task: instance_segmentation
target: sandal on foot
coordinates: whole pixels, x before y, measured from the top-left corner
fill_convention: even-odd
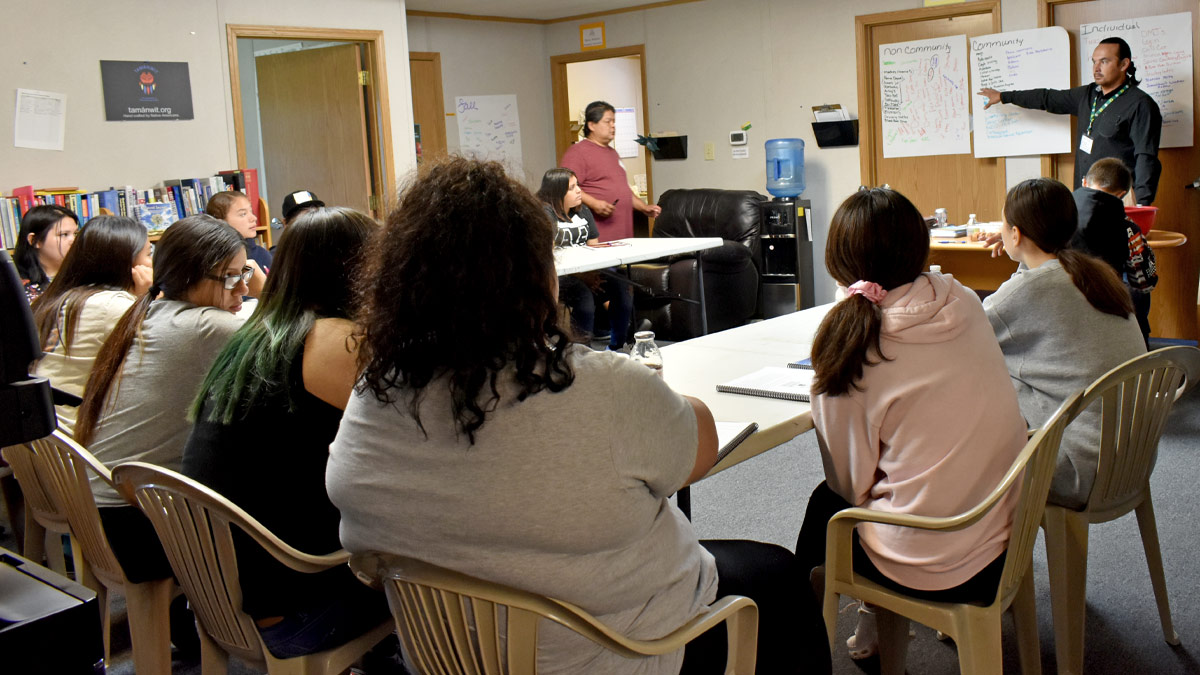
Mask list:
[[[878,650],[878,638],[877,623],[875,613],[867,608],[865,604],[860,602],[858,606],[858,621],[854,635],[847,639],[846,643],[851,659],[860,660],[874,656]]]

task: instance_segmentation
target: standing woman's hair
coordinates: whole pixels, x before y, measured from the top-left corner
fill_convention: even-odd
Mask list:
[[[37,244],[41,243],[45,245],[48,235],[52,233],[55,225],[65,218],[70,218],[78,225],[78,217],[69,209],[56,205],[41,205],[30,208],[22,218],[17,244],[14,251],[14,260],[20,277],[34,284],[45,284],[50,281],[39,260]],[[29,241],[29,234],[33,234],[33,242]]]
[[[409,186],[372,245],[363,278],[372,280],[365,288],[357,319],[363,334],[358,360],[363,374],[357,391],[371,391],[379,402],[398,403],[396,388],[403,388],[408,411],[423,431],[418,410],[426,387],[436,378],[446,376],[456,428],[474,443],[475,434],[498,403],[497,377],[501,370],[514,365],[519,401],[545,389],[557,393],[570,385],[574,376],[565,356],[570,341],[557,324],[558,310],[553,249],[554,227],[538,200],[524,187],[507,176],[501,164],[454,157],[429,167]]]
[[[319,207],[303,211],[285,230],[275,254],[272,274],[268,277],[256,310],[216,358],[191,409],[190,416],[196,418],[209,398],[214,402],[209,420],[228,424],[251,408],[260,396],[280,392],[289,397],[289,410],[296,404],[291,400],[293,365],[315,321],[320,318],[349,318],[363,252],[367,241],[380,226],[370,216],[347,207]]]
[[[226,216],[231,209],[234,203],[240,198],[248,198],[245,194],[239,191],[224,191],[214,194],[208,201],[205,210],[206,214],[221,220],[225,220]]]
[[[1077,228],[1078,213],[1071,191],[1060,182],[1047,178],[1035,178],[1023,181],[1008,192],[1004,206],[1004,218],[1008,225],[1016,228],[1042,251],[1055,255],[1075,285],[1093,307],[1102,312],[1124,318],[1134,311],[1128,290],[1110,266],[1100,260],[1068,246]]]
[[[542,201],[550,206],[559,220],[564,222],[569,221],[570,217],[577,208],[568,213],[564,208],[564,201],[569,186],[570,178],[575,177],[575,173],[570,169],[560,167],[548,170],[544,175],[537,196]]]
[[[886,188],[862,189],[846,199],[833,215],[826,246],[825,262],[830,275],[842,286],[847,287],[859,281],[873,282],[888,291],[915,280],[924,270],[929,248],[928,228],[916,207],[899,192]],[[836,396],[846,393],[863,375],[864,367],[873,363],[871,352],[883,360],[880,341],[882,316],[880,308],[864,295],[855,294],[837,303],[822,322],[815,337],[812,354],[815,377],[813,388],[814,393]]]
[[[102,290],[123,290],[132,292],[135,287],[132,271],[133,262],[145,247],[148,234],[144,226],[131,218],[120,216],[99,216],[92,219],[83,227],[64,260],[61,269],[44,293],[32,303],[32,308],[40,342],[45,349],[48,345],[51,335],[56,329],[65,354],[69,355],[79,316],[88,298]]]
[[[245,247],[239,233],[226,223],[210,216],[200,214],[181,219],[170,226],[157,244],[153,262],[153,284],[147,294],[143,296],[126,311],[100,349],[86,385],[75,428],[75,440],[86,446],[91,441],[108,399],[109,390],[118,379],[124,361],[152,303],[161,292],[163,299],[182,300],[190,289]]]

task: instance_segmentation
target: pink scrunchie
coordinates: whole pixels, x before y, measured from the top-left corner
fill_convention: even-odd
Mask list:
[[[861,295],[874,304],[878,305],[887,296],[887,291],[882,288],[879,284],[872,282],[860,280],[849,286],[847,296],[848,297],[858,294]]]

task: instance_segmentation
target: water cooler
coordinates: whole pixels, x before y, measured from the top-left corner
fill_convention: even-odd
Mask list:
[[[760,306],[765,319],[814,306],[811,206],[809,201],[798,199],[805,187],[804,178],[803,139],[771,139],[765,143],[767,190],[774,199],[763,204],[760,228],[760,270],[762,277]]]

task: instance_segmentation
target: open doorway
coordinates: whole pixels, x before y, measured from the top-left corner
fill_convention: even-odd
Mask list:
[[[551,58],[551,65],[555,128],[556,158],[560,161],[566,150],[581,138],[581,119],[584,108],[592,101],[605,100],[616,108],[617,129],[613,147],[617,150],[634,193],[648,203],[653,203],[652,168],[645,148],[635,143],[636,135],[646,135],[648,123],[644,46],[626,47],[555,56]],[[635,211],[635,236],[649,236],[649,227],[644,215]]]
[[[271,208],[278,210],[285,195],[297,189],[311,190],[326,204],[353,207],[379,218],[386,210],[386,197],[395,188],[381,31],[371,31],[228,25],[227,29],[236,138],[239,167],[258,169],[261,194]]]

